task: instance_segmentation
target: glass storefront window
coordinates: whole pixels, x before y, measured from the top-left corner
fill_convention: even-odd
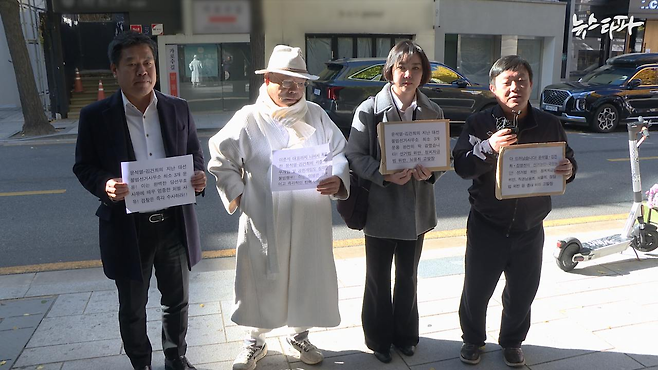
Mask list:
[[[475,35],[458,35],[457,49],[457,62],[458,70],[467,78],[471,81],[484,85],[489,85],[488,73],[492,65],[500,56],[500,52],[501,36]]]
[[[236,110],[248,103],[249,97],[249,80],[248,73],[252,72],[250,47],[248,43],[222,43],[218,44],[196,44],[178,45],[178,88],[179,96],[187,100],[192,112],[200,112]]]
[[[393,45],[391,43],[391,38],[388,37],[384,38],[379,38],[379,36],[376,40],[376,57],[387,57],[389,52]]]
[[[372,42],[371,38],[365,38],[359,37],[357,40],[357,57],[361,58],[364,57],[371,57],[372,55]]]
[[[338,54],[337,58],[348,58],[353,56],[353,39],[351,38],[343,37],[339,37],[338,40]]]
[[[307,51],[306,53],[307,69],[312,74],[318,75],[325,67],[325,62],[332,59],[332,55],[331,38],[319,37],[308,37],[306,45]]]

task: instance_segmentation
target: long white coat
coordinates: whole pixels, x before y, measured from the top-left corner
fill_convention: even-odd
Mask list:
[[[321,195],[315,189],[277,192],[271,193],[268,171],[271,165],[271,151],[284,148],[283,140],[269,140],[280,147],[271,147],[265,135],[276,135],[281,132],[271,124],[263,130],[256,122],[259,113],[254,105],[244,106],[209,142],[211,158],[207,168],[217,179],[217,189],[225,207],[230,214],[229,204],[241,194],[235,289],[235,304],[231,320],[240,325],[260,328],[295,327],[331,327],[340,324],[337,279],[332,248],[332,214],[330,197]],[[301,146],[306,147],[329,143],[333,156],[333,174],[341,178],[345,186],[349,190],[349,167],[344,154],[346,139],[320,106],[309,101],[305,122],[317,129]],[[274,217],[278,271],[276,279],[267,279],[267,248],[273,247],[267,239],[268,217]],[[268,198],[273,214],[266,213]]]
[[[200,74],[202,67],[202,63],[201,61],[197,59],[193,59],[189,64],[189,68],[191,72],[191,82],[194,83],[199,83],[200,81]]]

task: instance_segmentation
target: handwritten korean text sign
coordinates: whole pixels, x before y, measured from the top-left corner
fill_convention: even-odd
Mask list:
[[[316,188],[320,180],[331,176],[332,170],[332,155],[328,143],[317,146],[293,149],[276,150],[272,152],[271,185],[272,191],[300,190],[301,189],[312,189]]]
[[[442,171],[450,169],[449,120],[440,120],[428,121],[396,122],[383,122],[378,125],[378,137],[380,144],[381,154],[380,174],[390,174],[403,169],[413,168],[420,164],[433,171]]]
[[[554,143],[528,144],[514,145],[502,148],[499,154],[496,180],[496,196],[499,200],[504,199],[548,195],[556,195],[563,194],[565,190],[566,180],[563,175],[555,175],[555,169],[559,161],[564,158],[565,146],[564,141]]]
[[[195,202],[195,193],[190,181],[194,171],[192,155],[174,157],[143,161],[121,162],[122,180],[129,185],[129,194],[125,199],[127,213],[153,211],[184,204],[190,204]]]

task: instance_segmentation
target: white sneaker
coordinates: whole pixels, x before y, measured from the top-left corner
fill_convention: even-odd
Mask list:
[[[235,370],[254,370],[256,367],[256,363],[261,359],[267,354],[267,345],[265,342],[262,346],[258,346],[254,344],[245,346],[234,361],[232,369]]]
[[[290,346],[296,350],[300,352],[300,360],[306,364],[313,365],[322,362],[324,358],[323,354],[319,351],[317,347],[310,342],[307,337],[295,339],[295,336],[290,336],[286,338],[286,339]]]

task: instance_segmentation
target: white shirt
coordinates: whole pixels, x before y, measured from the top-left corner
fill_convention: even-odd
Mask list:
[[[417,100],[415,94],[412,102],[406,110],[402,110],[403,104],[397,95],[391,90],[391,95],[401,117],[401,121],[413,121],[413,113],[417,106]]]
[[[157,107],[157,98],[153,91],[151,101],[143,114],[138,108],[134,106],[122,92],[125,115],[136,160],[141,161],[152,159],[160,159],[166,157]]]

